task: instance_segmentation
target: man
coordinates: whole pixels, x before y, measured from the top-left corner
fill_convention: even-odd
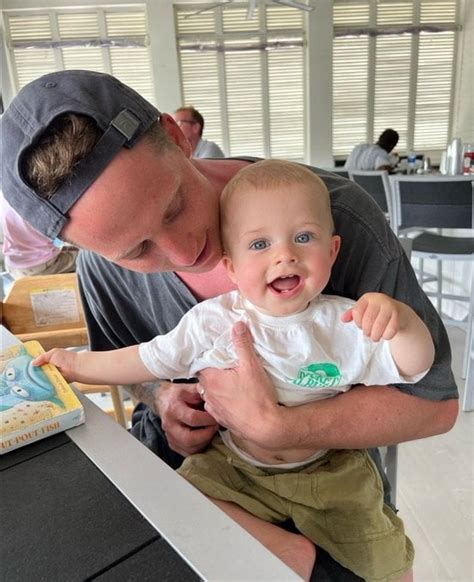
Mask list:
[[[375,144],[360,144],[354,148],[346,161],[344,168],[350,171],[355,170],[363,171],[382,170],[391,171],[396,164],[394,158],[390,154],[397,144],[399,137],[398,133],[392,129],[387,129],[382,132]]]
[[[92,349],[110,349],[145,341],[174,327],[184,313],[198,301],[232,289],[222,267],[219,231],[219,197],[225,185],[250,160],[205,160],[191,158],[191,147],[171,116],[158,111],[137,94],[110,76],[86,71],[64,71],[43,77],[21,90],[2,118],[3,148],[3,191],[10,204],[46,236],[64,238],[91,252],[80,253],[79,266]],[[275,404],[274,389],[254,352],[248,329],[239,325],[234,334],[240,367],[230,370],[205,370],[200,377],[200,386],[162,382],[134,388],[134,394],[141,402],[134,416],[133,434],[174,467],[180,466],[183,456],[204,450],[221,424],[264,449],[295,448],[367,448],[445,433],[456,421],[458,394],[450,366],[450,350],[446,332],[434,308],[418,286],[412,268],[376,204],[354,184],[329,172],[316,170],[330,191],[336,230],[344,242],[326,291],[355,299],[367,291],[382,291],[412,306],[429,327],[435,342],[436,356],[434,368],[416,385],[356,387],[340,396],[291,409]],[[355,580],[332,564],[330,580]],[[323,564],[318,551],[317,580],[323,580]],[[205,390],[205,411],[199,394]]]
[[[180,128],[182,132],[188,140],[192,149],[192,156],[198,158],[225,158],[224,154],[218,145],[214,142],[207,140],[203,140],[202,137],[204,126],[204,117],[192,106],[178,108],[175,112],[174,117],[177,124]]]

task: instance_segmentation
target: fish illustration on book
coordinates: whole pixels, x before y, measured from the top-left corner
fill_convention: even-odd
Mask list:
[[[43,401],[47,400],[64,409],[64,404],[57,396],[55,389],[42,369],[32,365],[33,358],[27,352],[23,346],[19,355],[7,362],[0,378],[0,411],[6,410],[15,406],[25,401]]]

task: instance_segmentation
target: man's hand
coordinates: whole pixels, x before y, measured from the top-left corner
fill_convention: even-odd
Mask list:
[[[346,323],[353,321],[364,333],[368,337],[377,343],[380,339],[391,340],[403,326],[404,322],[404,309],[406,306],[384,294],[372,292],[364,294],[356,303],[353,308],[347,311],[341,316],[341,320]]]
[[[246,325],[242,322],[237,322],[233,329],[233,340],[238,359],[238,366],[232,369],[222,370],[208,368],[200,372],[200,389],[204,391],[205,409],[222,425],[229,429],[238,437],[242,438],[266,449],[279,448],[282,443],[275,443],[276,432],[274,428],[278,422],[278,414],[282,407],[278,405],[276,392],[260,361],[254,349],[251,335]]]
[[[35,366],[40,366],[49,363],[55,365],[67,381],[73,381],[77,379],[77,362],[79,354],[75,352],[63,349],[54,348],[36,357],[32,363]]]
[[[183,456],[187,456],[204,450],[214,436],[218,429],[218,424],[210,414],[202,409],[202,401],[196,389],[196,384],[180,384],[162,381],[158,388],[154,390],[153,399],[151,403],[146,402],[161,419],[162,427],[165,432],[169,444],[172,449]]]

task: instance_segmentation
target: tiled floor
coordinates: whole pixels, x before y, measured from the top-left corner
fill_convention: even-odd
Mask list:
[[[415,568],[415,582],[472,582],[474,578],[474,549],[473,540],[474,528],[473,519],[474,412],[460,412],[455,427],[447,434],[406,444],[399,446],[398,482],[398,505],[408,533],[414,543],[416,551]],[[453,367],[461,394],[464,388],[464,382],[460,377],[465,336],[464,331],[454,327],[448,327],[453,355]]]

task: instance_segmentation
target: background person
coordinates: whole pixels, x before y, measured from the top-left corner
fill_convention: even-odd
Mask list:
[[[192,149],[192,156],[198,158],[224,158],[225,156],[219,146],[214,142],[202,139],[204,127],[204,118],[193,106],[185,106],[177,109],[174,114],[174,119],[189,142]]]
[[[399,139],[398,133],[392,129],[387,129],[382,132],[375,144],[359,144],[353,149],[345,163],[344,168],[350,171],[355,170],[363,171],[382,170],[392,171],[397,163],[397,158],[390,154],[397,144]]]
[[[89,71],[63,71],[39,78],[20,90],[1,119],[4,193],[17,211],[45,235],[70,240],[91,251],[79,254],[78,265],[92,349],[105,350],[134,345],[171,330],[188,310],[198,302],[236,288],[224,271],[219,233],[219,197],[228,181],[243,167],[253,162],[248,159],[206,160],[191,158],[191,147],[171,116],[158,110],[114,77]],[[418,384],[357,387],[337,397],[291,408],[277,406],[269,396],[274,389],[254,351],[250,334],[239,327],[232,336],[239,353],[239,366],[231,370],[206,369],[200,375],[200,386],[206,390],[206,412],[200,409],[202,401],[193,385],[164,382],[134,386],[133,393],[141,401],[133,416],[132,433],[175,469],[180,466],[185,456],[204,450],[221,424],[260,447],[278,449],[285,446],[337,449],[376,447],[441,434],[453,427],[458,411],[458,393],[451,368],[451,354],[446,331],[434,307],[419,286],[408,259],[375,202],[350,181],[316,168],[329,191],[335,227],[343,242],[325,292],[356,299],[368,291],[379,291],[411,306],[429,327],[436,349],[434,366]],[[340,582],[356,578],[327,558],[321,550],[318,555],[315,577],[327,576]]]
[[[221,224],[227,273],[240,289],[202,302],[189,311],[172,332],[137,346],[104,352],[75,353],[56,349],[40,356],[33,364],[54,363],[69,381],[92,383],[137,383],[160,378],[190,378],[206,367],[229,368],[239,364],[231,342],[231,329],[236,322],[247,321],[257,350],[275,386],[279,405],[294,406],[337,395],[357,384],[383,384],[419,381],[431,366],[435,350],[428,329],[411,308],[380,293],[365,293],[357,303],[345,298],[320,294],[327,283],[341,243],[334,231],[328,191],[319,177],[303,166],[289,162],[272,160],[259,162],[240,171],[225,188],[221,200]],[[274,524],[293,518],[296,529],[366,580],[410,579],[414,548],[404,532],[402,523],[388,505],[384,506],[382,482],[366,450],[339,451],[286,449],[278,451],[259,449],[222,428],[205,452],[187,457],[178,471],[258,538],[263,524],[252,519],[251,515]],[[306,580],[312,572],[314,558],[304,565],[292,547],[279,547],[279,539],[266,529],[260,540]],[[307,493],[317,489],[318,501]],[[330,517],[337,514],[337,528]],[[347,480],[353,481],[349,495]]]
[[[35,229],[27,222],[2,198],[1,202],[1,215],[3,234],[3,247],[2,251],[5,259],[5,266],[9,274],[15,279],[27,276],[75,272],[78,249],[70,245],[66,245],[58,240],[54,241],[43,235]]]

